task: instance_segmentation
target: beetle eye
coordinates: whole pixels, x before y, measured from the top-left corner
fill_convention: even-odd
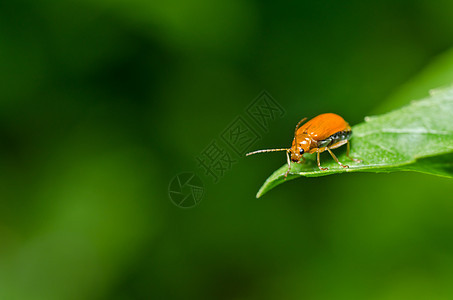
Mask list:
[[[303,155],[304,154],[304,150],[301,148],[300,149],[300,155]]]

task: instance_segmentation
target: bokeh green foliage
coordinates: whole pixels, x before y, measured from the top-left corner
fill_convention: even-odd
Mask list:
[[[412,88],[396,93],[402,85],[453,45],[453,4],[449,1],[312,1],[294,2],[222,0],[206,1],[85,0],[81,1],[18,0],[0,3],[0,299],[441,299],[453,298],[452,181],[420,174],[356,174],[292,181],[259,201],[254,198],[257,187],[286,158],[276,153],[263,160],[241,160],[216,184],[205,177],[206,195],[199,206],[191,210],[178,209],[168,200],[167,185],[173,176],[182,171],[197,170],[195,158],[264,88],[288,111],[284,118],[274,121],[256,147],[288,146],[293,128],[300,117],[335,111],[354,125],[384,104],[386,97],[419,98],[430,88],[444,85],[438,72],[429,72],[423,80],[434,84],[414,92]]]

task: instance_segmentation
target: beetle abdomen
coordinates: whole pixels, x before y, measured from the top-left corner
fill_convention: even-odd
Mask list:
[[[345,140],[349,140],[352,134],[352,131],[350,130],[343,130],[345,131],[340,131],[336,133],[321,141],[318,141],[317,143],[317,147],[320,148],[327,147],[331,145],[333,145],[340,141]]]

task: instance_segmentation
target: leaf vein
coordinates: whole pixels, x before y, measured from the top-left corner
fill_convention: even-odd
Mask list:
[[[356,134],[354,135],[357,137],[363,137],[368,136],[374,134],[385,133],[406,134],[423,134],[444,135],[452,135],[452,132],[447,131],[435,130],[423,128],[417,128],[413,129],[407,128],[402,129],[394,128],[382,128],[384,129],[374,131],[370,131],[362,133]]]

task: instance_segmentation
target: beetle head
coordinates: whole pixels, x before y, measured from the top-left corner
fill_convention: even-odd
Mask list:
[[[294,138],[290,151],[291,153],[291,160],[294,162],[298,162],[301,160],[304,153],[308,153],[310,149],[311,143],[311,139],[307,136],[305,137]]]

